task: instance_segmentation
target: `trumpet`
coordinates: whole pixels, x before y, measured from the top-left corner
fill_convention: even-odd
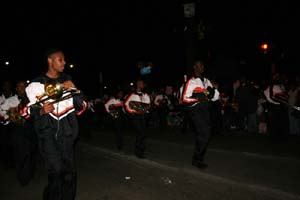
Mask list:
[[[45,91],[42,95],[38,96],[37,97],[38,101],[33,105],[38,105],[42,104],[51,99],[54,100],[49,103],[54,104],[67,99],[72,98],[72,97],[81,93],[81,91],[76,88],[65,88],[60,84],[45,84]]]
[[[25,121],[22,117],[19,111],[20,111],[20,110],[19,106],[15,106],[17,107],[12,107],[8,109],[10,110],[7,110],[7,114],[9,117],[9,121],[14,123],[17,124],[23,124]]]

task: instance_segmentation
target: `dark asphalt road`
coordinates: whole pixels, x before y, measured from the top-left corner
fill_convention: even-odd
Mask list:
[[[225,148],[230,145],[227,141],[229,137],[236,137],[232,135],[218,136],[212,144],[207,154],[208,169],[202,171],[191,166],[192,140],[187,139],[189,135],[176,135],[168,142],[162,137],[169,138],[166,134],[159,139],[154,133],[147,141],[147,159],[138,159],[132,154],[134,138],[132,134],[126,134],[125,141],[125,149],[123,154],[119,154],[115,149],[114,142],[114,133],[107,131],[94,131],[91,138],[81,137],[76,148],[76,167],[78,171],[78,181],[77,200],[98,200],[102,199],[109,200],[150,200],[169,199],[176,200],[197,199],[217,200],[228,199],[233,200],[237,199],[254,200],[279,200],[300,199],[300,193],[298,189],[300,184],[300,161],[296,153],[289,156],[287,151],[282,155],[277,155],[275,150],[272,155],[265,151],[250,151],[242,137],[235,138],[241,145],[240,147],[232,145],[233,149]],[[41,160],[38,164],[36,175],[29,185],[21,187],[17,180],[13,169],[0,169],[0,200],[37,200],[41,199],[43,188],[46,184],[46,174]],[[263,142],[259,135],[256,143]],[[251,138],[250,142],[256,141],[252,136],[244,136]],[[276,146],[273,142],[266,149]],[[179,139],[174,137],[182,137],[186,139]],[[287,141],[280,148],[285,147]]]

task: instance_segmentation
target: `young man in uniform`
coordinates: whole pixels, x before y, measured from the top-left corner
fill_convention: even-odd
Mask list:
[[[183,90],[182,99],[185,109],[186,109],[192,124],[192,128],[195,136],[195,147],[192,162],[193,165],[201,169],[208,167],[204,161],[205,155],[209,140],[210,136],[210,124],[209,101],[215,101],[219,99],[219,93],[217,89],[213,88],[212,83],[208,79],[203,76],[204,70],[204,63],[201,61],[196,61],[193,66],[194,72],[194,76],[187,81]]]
[[[75,141],[78,135],[78,128],[77,115],[80,115],[86,109],[86,103],[83,99],[83,94],[80,92],[73,96],[70,92],[74,90],[75,86],[70,76],[64,73],[65,59],[63,51],[59,49],[50,49],[46,54],[48,69],[46,73],[33,80],[26,88],[26,93],[30,102],[25,109],[26,113],[32,118],[39,142],[40,151],[46,164],[48,172],[48,186],[44,189],[43,198],[45,200],[71,200],[75,199],[76,189],[76,172],[74,168],[74,147]],[[55,85],[55,89],[62,87],[66,92],[61,95],[55,95],[45,93],[49,89],[49,84]],[[65,97],[69,94],[69,98]],[[53,87],[52,90],[56,91]]]
[[[135,147],[135,155],[139,158],[145,158],[145,142],[146,136],[145,132],[146,126],[146,118],[149,111],[150,105],[150,98],[148,94],[143,92],[144,86],[144,81],[139,79],[136,83],[136,91],[130,94],[126,99],[124,104],[126,112],[128,113],[129,119],[131,121],[134,128],[137,134],[136,138]]]
[[[123,149],[123,131],[125,123],[125,118],[123,110],[124,102],[124,93],[122,90],[118,90],[116,94],[107,101],[104,106],[106,111],[111,117],[113,121],[113,125],[116,132],[116,145],[119,152],[120,150],[120,153]]]

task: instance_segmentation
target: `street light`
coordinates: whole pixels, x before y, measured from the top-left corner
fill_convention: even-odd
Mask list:
[[[264,54],[266,54],[269,47],[270,46],[266,43],[262,43],[261,46],[262,51],[263,49]]]

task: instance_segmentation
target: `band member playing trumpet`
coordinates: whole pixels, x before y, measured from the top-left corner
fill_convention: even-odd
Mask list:
[[[146,124],[146,116],[149,111],[150,107],[150,98],[148,94],[143,92],[145,85],[143,80],[138,80],[136,83],[136,91],[132,93],[126,98],[125,103],[125,109],[128,114],[130,120],[136,132],[135,153],[135,155],[139,158],[145,158],[145,142],[146,136],[145,132]]]
[[[107,101],[104,106],[106,111],[111,117],[113,121],[113,125],[116,132],[116,145],[118,150],[121,151],[122,151],[123,147],[123,135],[122,131],[124,127],[124,119],[125,121],[123,109],[124,104],[124,93],[122,90],[118,90],[116,94]]]
[[[48,186],[44,189],[43,198],[45,200],[55,200],[66,199],[71,200],[75,199],[76,189],[76,171],[74,168],[74,145],[78,135],[78,122],[77,116],[84,112],[86,108],[86,104],[82,93],[77,94],[67,99],[63,98],[67,93],[62,94],[59,90],[55,92],[56,89],[62,88],[66,90],[76,88],[70,76],[64,73],[65,59],[63,51],[59,49],[51,49],[47,51],[46,56],[48,67],[47,72],[33,80],[26,88],[26,93],[30,101],[25,110],[28,115],[24,114],[25,119],[29,117],[33,119],[34,125],[38,138],[41,155],[42,155],[46,164],[48,172]],[[52,97],[45,101],[42,101],[39,97],[44,96],[46,91],[46,96]],[[55,89],[48,88],[49,83],[54,85],[59,84],[59,86]],[[48,94],[46,90],[53,91],[54,91],[54,94]],[[56,92],[60,95],[54,95]],[[59,98],[62,98],[60,102]]]
[[[210,124],[209,101],[215,101],[219,99],[219,93],[217,89],[213,88],[211,82],[207,78],[203,77],[204,67],[204,63],[201,61],[196,61],[193,66],[194,72],[194,76],[188,80],[184,87],[183,94],[182,98],[184,106],[186,109],[192,124],[193,131],[195,136],[195,147],[193,156],[192,160],[192,164],[197,167],[202,169],[207,167],[207,165],[204,161],[205,154],[209,140],[210,136]]]

